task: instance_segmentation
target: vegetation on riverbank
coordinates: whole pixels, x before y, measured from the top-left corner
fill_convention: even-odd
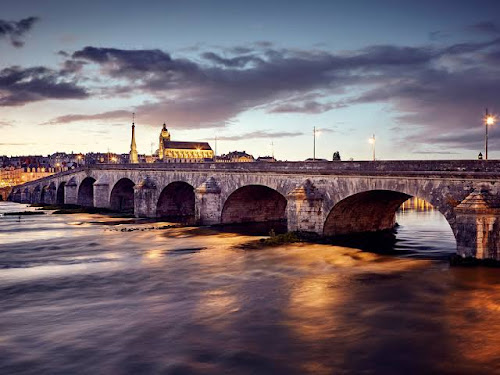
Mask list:
[[[248,242],[240,245],[239,248],[244,249],[262,249],[268,247],[274,247],[292,243],[303,242],[303,240],[299,237],[297,233],[293,232],[289,232],[282,234],[277,234],[272,230],[271,230],[268,238],[262,238],[258,240]]]

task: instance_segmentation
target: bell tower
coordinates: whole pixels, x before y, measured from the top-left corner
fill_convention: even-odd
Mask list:
[[[164,141],[170,141],[170,134],[167,128],[166,129],[166,125],[164,122],[159,138],[159,143],[158,156],[162,161],[164,157]]]

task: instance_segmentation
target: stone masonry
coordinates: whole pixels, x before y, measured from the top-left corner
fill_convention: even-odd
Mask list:
[[[108,208],[132,207],[136,217],[156,217],[166,215],[192,216],[201,225],[255,221],[286,220],[289,230],[315,233],[326,236],[384,230],[394,226],[394,214],[399,205],[409,197],[416,196],[430,203],[445,216],[457,240],[457,252],[461,255],[500,260],[500,206],[498,202],[500,195],[500,162],[487,160],[467,161],[333,162],[221,163],[151,164],[99,165],[60,173],[15,187],[9,198],[17,202],[54,203],[61,197],[65,203]]]

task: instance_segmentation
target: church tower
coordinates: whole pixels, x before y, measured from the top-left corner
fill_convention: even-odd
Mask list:
[[[170,134],[166,127],[166,124],[164,123],[159,137],[159,141],[158,158],[162,160],[163,160],[164,156],[164,141],[170,141]]]
[[[139,163],[137,150],[136,146],[135,135],[135,114],[133,114],[132,131],[132,136],[130,149],[129,158],[129,162],[132,163]]]

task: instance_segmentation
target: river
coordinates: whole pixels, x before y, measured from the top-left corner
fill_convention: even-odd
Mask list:
[[[442,214],[432,210],[424,211],[407,210],[398,214],[398,240],[390,251],[370,252],[354,248],[304,243],[257,250],[242,250],[237,246],[259,237],[202,228],[165,228],[165,223],[121,223],[116,219],[98,215],[0,216],[0,374],[406,374],[500,374],[500,270],[492,268],[450,268],[445,258],[456,250],[453,235]],[[0,202],[0,213],[35,209],[14,203]]]

